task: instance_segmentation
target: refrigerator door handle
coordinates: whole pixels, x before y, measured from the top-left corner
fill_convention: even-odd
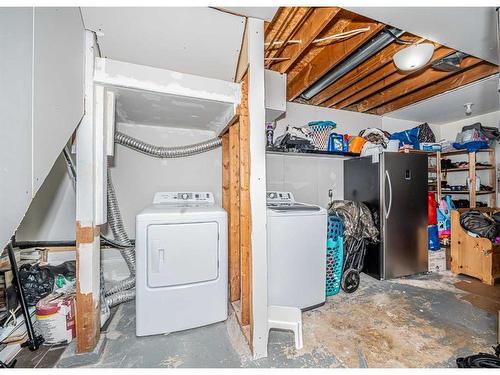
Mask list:
[[[389,189],[389,203],[387,208],[386,209],[385,219],[387,220],[389,217],[391,209],[392,203],[392,186],[390,176],[388,170],[385,170],[385,176],[387,180]]]

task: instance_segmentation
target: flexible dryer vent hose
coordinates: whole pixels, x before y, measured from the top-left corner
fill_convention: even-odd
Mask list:
[[[173,147],[165,147],[148,144],[138,139],[117,131],[115,134],[115,142],[129,148],[147,155],[159,158],[174,158],[190,156],[209,151],[221,146],[222,142],[220,138],[216,137],[203,142],[190,145]]]
[[[105,296],[106,303],[110,308],[124,302],[135,299],[135,274],[136,270],[135,265],[135,250],[125,230],[114,188],[111,177],[110,171],[108,169],[107,194],[107,208],[108,224],[113,234],[114,238],[125,247],[119,250],[129,269],[130,275],[129,277],[117,283],[105,292]],[[115,134],[115,142],[131,149],[153,157],[162,158],[174,158],[185,157],[194,155],[215,149],[221,146],[222,142],[220,138],[213,138],[206,141],[190,145],[173,147],[165,147],[152,145],[117,131]]]

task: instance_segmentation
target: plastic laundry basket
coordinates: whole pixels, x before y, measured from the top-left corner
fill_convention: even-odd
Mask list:
[[[328,221],[327,246],[326,253],[326,296],[332,296],[337,294],[340,290],[343,266],[343,221],[337,216],[329,216]]]

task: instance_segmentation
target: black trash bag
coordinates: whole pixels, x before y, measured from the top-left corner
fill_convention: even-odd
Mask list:
[[[463,228],[468,231],[481,237],[487,238],[493,241],[497,237],[498,229],[495,221],[490,218],[482,213],[476,210],[471,210],[466,212],[465,212],[460,215],[460,223]]]
[[[25,264],[20,267],[19,271],[19,275],[25,296],[26,302],[28,306],[35,306],[38,301],[51,293],[54,289],[55,277],[58,275],[62,275],[68,278],[74,278],[76,274],[76,261],[68,261],[56,266],[49,265],[41,266],[38,264]]]

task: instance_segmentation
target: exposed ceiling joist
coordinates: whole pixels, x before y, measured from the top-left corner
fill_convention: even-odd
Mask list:
[[[381,30],[385,25],[373,22],[354,22],[348,23],[342,32],[361,28],[365,27],[369,27],[369,31],[355,36],[349,39],[326,45],[307,65],[302,67],[295,77],[288,81],[288,99],[291,100],[295,99],[304,91],[313,84],[325,74],[341,62]]]
[[[314,97],[308,104],[319,105],[327,101],[328,99],[353,85],[381,67],[381,66],[392,62],[393,55],[398,51],[406,47],[406,45],[395,42],[392,42],[379,53],[370,58],[352,70]],[[405,35],[400,38],[406,42],[415,43],[422,39],[418,37],[410,35]],[[326,102],[324,106],[329,106]]]
[[[407,78],[375,94],[355,105],[354,110],[361,112],[366,112],[372,109],[380,106],[388,102],[396,99],[447,77],[458,73],[436,70],[431,67],[429,67],[415,75],[411,75]],[[462,68],[464,69],[479,64],[481,60],[474,57],[467,57],[462,63]]]
[[[286,13],[286,15],[280,29],[275,33],[270,40],[266,40],[267,45],[266,48],[266,59],[267,57],[266,67],[269,67],[272,62],[272,58],[281,54],[292,38],[305,22],[312,11],[312,8],[302,7],[296,7],[292,8],[282,8],[285,10],[279,14]]]
[[[278,45],[266,51],[267,65],[271,69],[287,74],[287,94],[288,100],[354,111],[383,114],[438,94],[496,73],[499,68],[473,56],[463,58],[458,71],[445,71],[430,64],[459,51],[449,46],[437,44],[434,40],[406,32],[402,35],[402,29],[391,29],[401,37],[397,40],[382,43],[378,46],[372,39],[383,38],[383,35],[376,35],[388,25],[340,8],[330,7],[321,8],[308,8],[310,12],[304,12],[299,22],[289,14],[296,8],[280,8],[273,21],[266,26],[266,41],[287,41],[291,43]],[[403,72],[397,69],[393,61],[394,54],[407,47],[408,42],[412,44],[424,42],[435,44],[434,53],[426,67],[414,72]],[[324,37],[361,29],[359,34],[352,33],[343,39],[331,39],[324,43],[316,41]],[[330,77],[321,86],[317,86],[318,81],[326,76]],[[334,70],[346,66],[351,70]]]
[[[392,61],[366,77],[361,81],[329,99],[323,104],[326,106],[338,109],[344,108],[382,90],[388,86],[409,78],[411,74],[400,72]],[[438,48],[431,60],[431,63],[448,55],[456,51],[446,47]],[[415,72],[414,74],[421,74],[421,72]]]
[[[426,87],[411,94],[400,98],[377,108],[372,112],[376,114],[382,115],[421,101],[468,84],[492,75],[498,73],[498,66],[493,65],[485,62],[483,62],[466,70],[460,74],[453,75],[434,84]]]
[[[293,37],[293,39],[302,41],[301,43],[295,44],[291,44],[284,46],[283,52],[283,56],[285,56],[289,59],[276,64],[275,68],[282,73],[286,73],[301,56],[304,52],[318,36],[323,30],[334,18],[338,14],[341,9],[336,7],[332,7],[328,8],[313,8],[312,12],[308,17],[303,26]]]

